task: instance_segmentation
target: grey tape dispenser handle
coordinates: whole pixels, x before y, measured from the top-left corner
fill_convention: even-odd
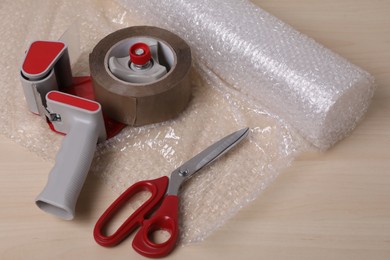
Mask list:
[[[31,112],[40,115],[51,123],[55,131],[67,134],[57,155],[55,164],[49,175],[46,186],[36,199],[37,206],[43,210],[60,218],[68,220],[73,219],[76,202],[89,170],[93,157],[98,139],[105,140],[106,134],[101,108],[99,103],[57,91],[60,88],[66,88],[72,84],[72,76],[67,46],[64,42],[36,41],[30,45],[21,69],[21,80],[28,107]]]
[[[94,154],[98,140],[100,139],[104,140],[106,136],[101,108],[99,103],[73,96],[57,91],[51,91],[46,95],[47,106],[50,111],[56,111],[61,117],[61,121],[52,121],[55,129],[66,134],[60,149],[57,154],[55,164],[50,173],[48,179],[46,186],[36,199],[36,203],[39,208],[46,212],[66,220],[70,220],[74,218],[75,206],[80,192],[87,176]],[[90,109],[79,107],[74,104],[69,104],[69,100],[74,101],[82,101],[81,104],[91,105]]]

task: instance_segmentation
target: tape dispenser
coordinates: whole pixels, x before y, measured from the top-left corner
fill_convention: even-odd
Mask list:
[[[156,27],[136,26],[116,31],[102,39],[95,47],[89,58],[91,75],[87,77],[72,77],[68,48],[63,41],[37,41],[32,43],[26,53],[20,72],[20,76],[27,105],[30,111],[43,117],[53,131],[66,134],[56,158],[56,162],[49,175],[47,184],[35,201],[38,207],[44,211],[66,220],[74,219],[76,203],[92,162],[97,143],[116,135],[125,125],[138,126],[165,121],[177,116],[187,105],[191,96],[189,74],[191,63],[191,55],[190,48],[182,39],[170,32]]]
[[[74,215],[76,202],[89,170],[94,154],[97,142],[105,140],[107,135],[101,107],[98,102],[60,91],[71,87],[73,82],[67,46],[63,42],[37,41],[31,44],[27,51],[21,70],[21,80],[27,105],[30,111],[43,117],[49,124],[52,130],[61,133],[66,134],[56,158],[56,162],[49,175],[48,181],[44,189],[38,196],[35,201],[38,207],[47,212],[66,220],[73,219]]]

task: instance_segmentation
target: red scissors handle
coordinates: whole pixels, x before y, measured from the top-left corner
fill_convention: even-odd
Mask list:
[[[139,226],[142,225],[146,215],[150,213],[159,203],[164,196],[168,186],[169,179],[166,175],[157,179],[137,182],[120,195],[109,207],[98,220],[94,228],[94,238],[98,244],[108,247],[117,245]],[[145,202],[111,235],[105,235],[106,226],[114,216],[133,196],[142,191],[147,191],[151,192],[151,197]]]

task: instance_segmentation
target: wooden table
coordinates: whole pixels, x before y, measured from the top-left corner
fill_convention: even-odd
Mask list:
[[[390,2],[378,0],[310,0],[255,0],[256,4],[373,74],[376,78],[378,86],[373,102],[365,119],[350,136],[325,153],[304,155],[296,161],[255,201],[243,209],[224,226],[200,244],[178,248],[169,258],[178,259],[390,259]],[[79,217],[71,223],[57,220],[39,211],[32,201],[42,186],[52,165],[42,160],[4,137],[0,137],[0,188],[1,192],[0,259],[143,259],[132,250],[129,240],[115,248],[109,249],[97,246],[92,237],[92,228],[99,215],[116,196],[93,176],[88,178],[77,207]]]

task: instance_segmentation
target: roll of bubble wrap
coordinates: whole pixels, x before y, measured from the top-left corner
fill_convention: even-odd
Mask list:
[[[130,12],[135,12],[147,22],[167,28],[187,40],[195,53],[195,58],[227,83],[229,87],[253,99],[273,113],[279,116],[301,133],[311,143],[322,149],[328,148],[347,135],[353,128],[366,111],[374,92],[374,80],[368,73],[299,32],[246,0],[199,0],[195,1],[175,0],[160,1],[156,0],[145,1],[139,0],[119,0]]]

